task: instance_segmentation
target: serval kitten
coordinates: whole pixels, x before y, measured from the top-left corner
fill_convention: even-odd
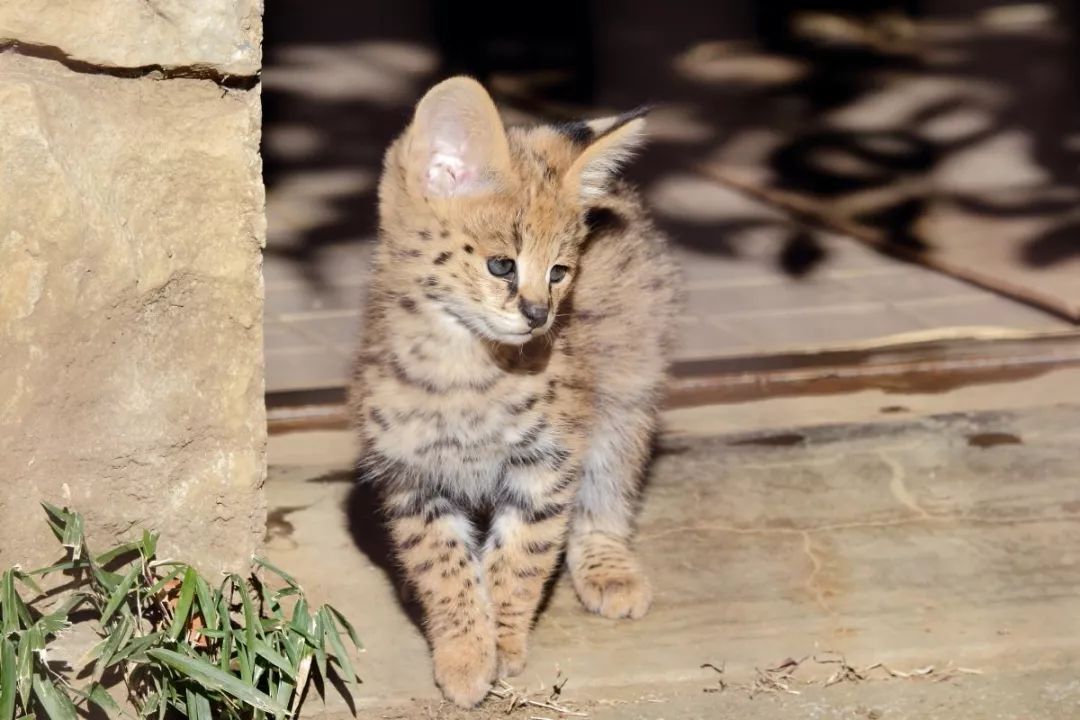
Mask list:
[[[498,674],[514,675],[524,668],[528,633],[542,594],[564,548],[574,586],[585,608],[610,618],[641,618],[650,606],[652,589],[631,548],[634,511],[666,371],[666,349],[673,324],[677,280],[664,238],[650,222],[637,195],[613,175],[643,139],[644,119],[637,113],[587,122],[506,130],[488,93],[474,80],[457,76],[436,86],[419,102],[410,126],[388,149],[379,192],[381,231],[351,400],[361,446],[360,476],[378,484],[396,553],[424,609],[436,680],[447,698],[464,707],[480,703]]]

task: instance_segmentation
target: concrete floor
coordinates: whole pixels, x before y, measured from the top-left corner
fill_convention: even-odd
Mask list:
[[[1054,404],[1075,396],[1080,370],[1062,370],[1023,382],[964,388],[934,396],[859,395],[781,400],[669,412],[642,514],[640,548],[657,590],[654,610],[641,622],[609,621],[584,613],[564,578],[535,628],[529,666],[514,686],[540,699],[560,676],[569,679],[558,702],[596,718],[1076,718],[1080,711],[1080,485],[1079,407]],[[364,682],[354,700],[365,718],[455,718],[460,713],[440,703],[423,637],[402,606],[388,576],[386,550],[365,498],[350,493],[351,440],[345,432],[275,435],[270,444],[268,556],[298,576],[314,600],[334,603],[355,621],[367,649],[357,665]],[[840,653],[858,670],[879,662],[898,672],[935,668],[925,676],[898,678],[878,667],[863,681],[822,686],[839,666],[817,662]],[[806,659],[785,684],[799,695],[775,691],[751,695],[756,677],[788,658]],[[332,696],[324,708],[309,702],[311,717],[346,717],[347,707]],[[504,717],[509,701],[493,698],[469,717]],[[561,717],[555,710],[527,706],[510,717]],[[718,693],[718,675],[701,664],[724,665],[727,689]]]

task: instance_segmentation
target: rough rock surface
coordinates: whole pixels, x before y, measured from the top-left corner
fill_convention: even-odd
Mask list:
[[[79,73],[56,61],[0,52],[0,252],[0,553],[0,565],[40,563],[58,554],[37,504],[42,500],[68,504],[86,514],[91,539],[99,548],[140,527],[162,530],[162,554],[193,560],[209,571],[244,568],[261,539],[264,526],[265,429],[263,400],[261,251],[264,229],[259,136],[259,90],[227,90],[211,80],[131,78],[85,70]],[[0,19],[6,20],[44,2],[5,3]],[[59,3],[86,13],[97,7],[107,23],[106,2]],[[98,23],[84,20],[91,35]]]
[[[94,65],[127,68],[158,66],[167,68],[201,66],[222,74],[253,75],[259,71],[261,64],[261,30],[262,0],[14,0],[0,4],[0,42],[11,41],[57,49],[74,60]]]

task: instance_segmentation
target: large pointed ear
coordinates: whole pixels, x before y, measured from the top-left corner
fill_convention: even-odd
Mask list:
[[[443,81],[428,91],[418,104],[408,134],[406,165],[411,178],[425,195],[436,197],[456,197],[482,194],[494,190],[506,179],[509,168],[509,149],[505,131],[497,110],[490,96],[480,84],[470,78],[459,76]]]
[[[588,143],[569,169],[564,178],[564,186],[571,193],[584,200],[596,197],[605,193],[610,182],[623,164],[629,160],[645,139],[645,116],[649,108],[643,107],[628,113],[589,121],[576,126],[572,134],[576,141]]]

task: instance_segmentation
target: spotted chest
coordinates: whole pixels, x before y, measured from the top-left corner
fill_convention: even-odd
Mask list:
[[[557,406],[558,381],[542,375],[524,376],[506,375],[482,390],[450,390],[436,393],[403,381],[390,386],[384,383],[368,398],[365,427],[371,450],[414,469],[416,473],[474,498],[494,496],[500,478],[508,467],[541,467],[565,463],[571,455],[573,442],[568,443]]]

